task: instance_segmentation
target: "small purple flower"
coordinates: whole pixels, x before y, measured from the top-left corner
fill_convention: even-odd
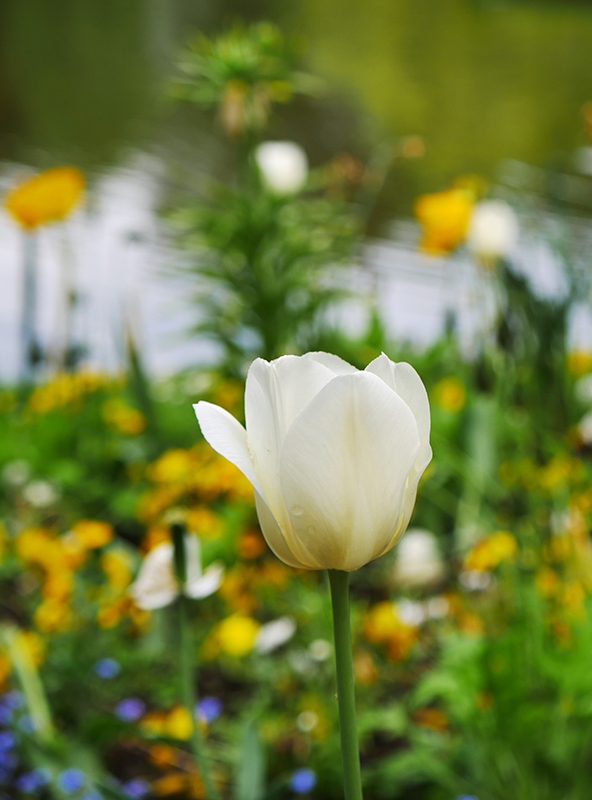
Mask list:
[[[81,800],[104,800],[103,795],[95,791],[91,791],[83,795],[80,799]]]
[[[302,768],[293,773],[290,780],[290,786],[295,793],[300,794],[305,794],[309,792],[313,789],[317,782],[315,773],[312,769]]]
[[[96,662],[94,666],[94,670],[98,677],[108,680],[115,678],[121,671],[121,666],[114,658],[103,658]]]
[[[61,772],[58,776],[57,780],[59,788],[65,793],[74,794],[82,789],[86,781],[86,777],[84,772],[77,768],[70,768]]]
[[[479,799],[475,796],[464,795],[459,797],[455,799],[457,800],[477,800]]]
[[[12,732],[8,731],[0,731],[0,752],[5,752],[14,748],[17,743],[16,736]]]
[[[206,696],[199,701],[195,707],[194,714],[196,719],[198,719],[208,723],[219,717],[222,711],[223,705],[220,699],[214,696]]]
[[[5,726],[10,724],[12,720],[13,714],[12,709],[6,706],[2,705],[0,700],[0,725]]]
[[[150,792],[150,784],[146,781],[142,779],[133,779],[128,781],[121,786],[122,792],[132,798],[143,798]]]
[[[116,715],[123,721],[128,722],[135,722],[143,716],[146,708],[144,702],[138,698],[131,697],[123,700],[116,706],[115,711]]]

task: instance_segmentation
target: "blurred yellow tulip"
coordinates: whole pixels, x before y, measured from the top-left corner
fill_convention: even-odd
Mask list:
[[[474,194],[466,189],[455,188],[435,193],[423,195],[416,200],[415,207],[415,214],[423,229],[419,246],[423,251],[432,255],[442,255],[450,252],[463,242],[466,236],[475,199]]]
[[[42,225],[65,219],[80,200],[85,187],[85,177],[81,171],[73,167],[60,167],[47,170],[25,181],[8,193],[5,201],[5,205],[10,214],[26,229],[33,230]]]

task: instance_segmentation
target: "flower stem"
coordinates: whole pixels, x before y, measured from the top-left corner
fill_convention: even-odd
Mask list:
[[[204,800],[220,800],[220,794],[210,772],[208,759],[205,750],[205,741],[198,724],[195,719],[195,710],[197,698],[194,681],[194,673],[191,656],[192,650],[188,614],[188,598],[181,593],[176,604],[178,624],[179,642],[180,675],[183,701],[191,717],[192,724],[191,743],[194,759],[204,786]],[[174,562],[177,579],[181,587],[185,586],[187,569],[185,543],[185,531],[183,526],[174,523],[171,527],[174,547]]]
[[[349,573],[336,570],[328,570],[332,601],[339,714],[345,800],[363,800],[361,778],[360,762],[355,709],[355,700],[350,615],[349,598]]]
[[[197,699],[194,684],[194,677],[191,660],[191,652],[187,612],[188,599],[180,595],[177,604],[177,610],[179,626],[180,666],[183,701],[191,716],[192,722],[191,745],[195,762],[204,786],[205,800],[218,800],[220,796],[210,772],[208,761],[204,749],[204,740],[194,716]]]

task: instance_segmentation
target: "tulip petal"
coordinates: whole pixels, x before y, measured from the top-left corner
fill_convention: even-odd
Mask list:
[[[184,594],[189,597],[195,599],[199,599],[207,597],[214,593],[221,585],[224,574],[224,566],[219,563],[212,563],[199,577],[187,580],[185,587]]]
[[[310,359],[322,364],[329,369],[334,375],[349,374],[353,374],[359,371],[347,362],[335,355],[320,351],[311,352],[307,353],[301,358]]]
[[[407,481],[420,447],[417,425],[409,406],[382,380],[368,371],[335,377],[300,413],[285,436],[280,455],[280,474],[282,491],[291,520],[294,537],[314,558],[318,568],[354,570],[380,555],[397,534],[402,524]]]
[[[259,492],[266,501],[279,526],[287,537],[290,533],[290,524],[281,493],[279,477],[279,452],[285,434],[295,417],[334,376],[330,370],[313,360],[302,359],[296,356],[284,356],[270,363],[262,359],[255,360],[248,371],[245,398],[245,412],[249,446],[255,469],[261,485]]]
[[[317,569],[316,562],[312,559],[305,561],[299,560],[291,550],[278,524],[264,499],[255,491],[255,501],[257,513],[261,529],[269,547],[278,558],[285,563],[295,568],[306,569]]]
[[[366,367],[365,371],[375,374],[379,377],[404,400],[411,410],[416,420],[419,434],[422,445],[428,442],[430,429],[430,413],[428,397],[424,385],[416,371],[411,365],[405,362],[394,363],[383,353]]]
[[[151,610],[163,607],[170,604],[179,594],[178,585],[173,572],[173,547],[171,543],[165,542],[149,552],[142,563],[137,579],[130,588],[130,593],[138,607],[144,610]]]
[[[193,406],[197,418],[204,437],[214,450],[236,466],[252,484],[257,491],[262,492],[255,470],[249,449],[246,432],[242,425],[225,409],[205,401],[201,401]]]

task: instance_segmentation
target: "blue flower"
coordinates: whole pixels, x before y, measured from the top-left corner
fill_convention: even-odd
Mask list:
[[[195,717],[208,723],[219,717],[222,711],[223,705],[220,699],[214,696],[206,696],[199,701],[195,707]]]
[[[474,796],[464,795],[459,797],[455,799],[458,800],[478,800],[478,798]]]
[[[115,711],[116,715],[122,720],[126,722],[132,722],[136,721],[143,716],[146,707],[143,701],[138,698],[131,697],[123,700],[116,706]]]
[[[24,696],[21,692],[16,690],[12,690],[4,693],[1,697],[0,701],[6,708],[13,709],[21,708],[25,705],[25,700]]]
[[[8,725],[11,723],[13,715],[12,709],[6,706],[2,705],[0,700],[0,725]]]
[[[34,793],[49,782],[50,778],[49,771],[42,769],[36,769],[30,772],[20,775],[16,780],[16,785],[19,790],[25,793],[30,794]]]
[[[77,768],[69,768],[60,773],[57,780],[59,788],[64,792],[73,794],[79,791],[84,785],[86,781],[86,777],[84,772]]]
[[[18,756],[14,753],[3,751],[5,752],[0,752],[0,768],[7,770],[13,770],[17,766],[18,762]]]
[[[114,658],[103,658],[95,663],[94,668],[95,673],[101,678],[109,680],[115,678],[121,671],[121,666]]]
[[[290,780],[290,785],[293,791],[298,794],[305,794],[312,790],[316,784],[316,775],[314,771],[306,768],[302,768],[294,772]]]
[[[0,752],[5,752],[14,748],[17,742],[16,736],[9,731],[2,731],[0,734]]]
[[[146,781],[142,779],[133,779],[128,781],[121,786],[122,791],[131,798],[143,798],[150,792],[150,784]]]
[[[102,795],[96,791],[92,791],[85,794],[81,797],[80,796],[80,800],[104,800]]]

